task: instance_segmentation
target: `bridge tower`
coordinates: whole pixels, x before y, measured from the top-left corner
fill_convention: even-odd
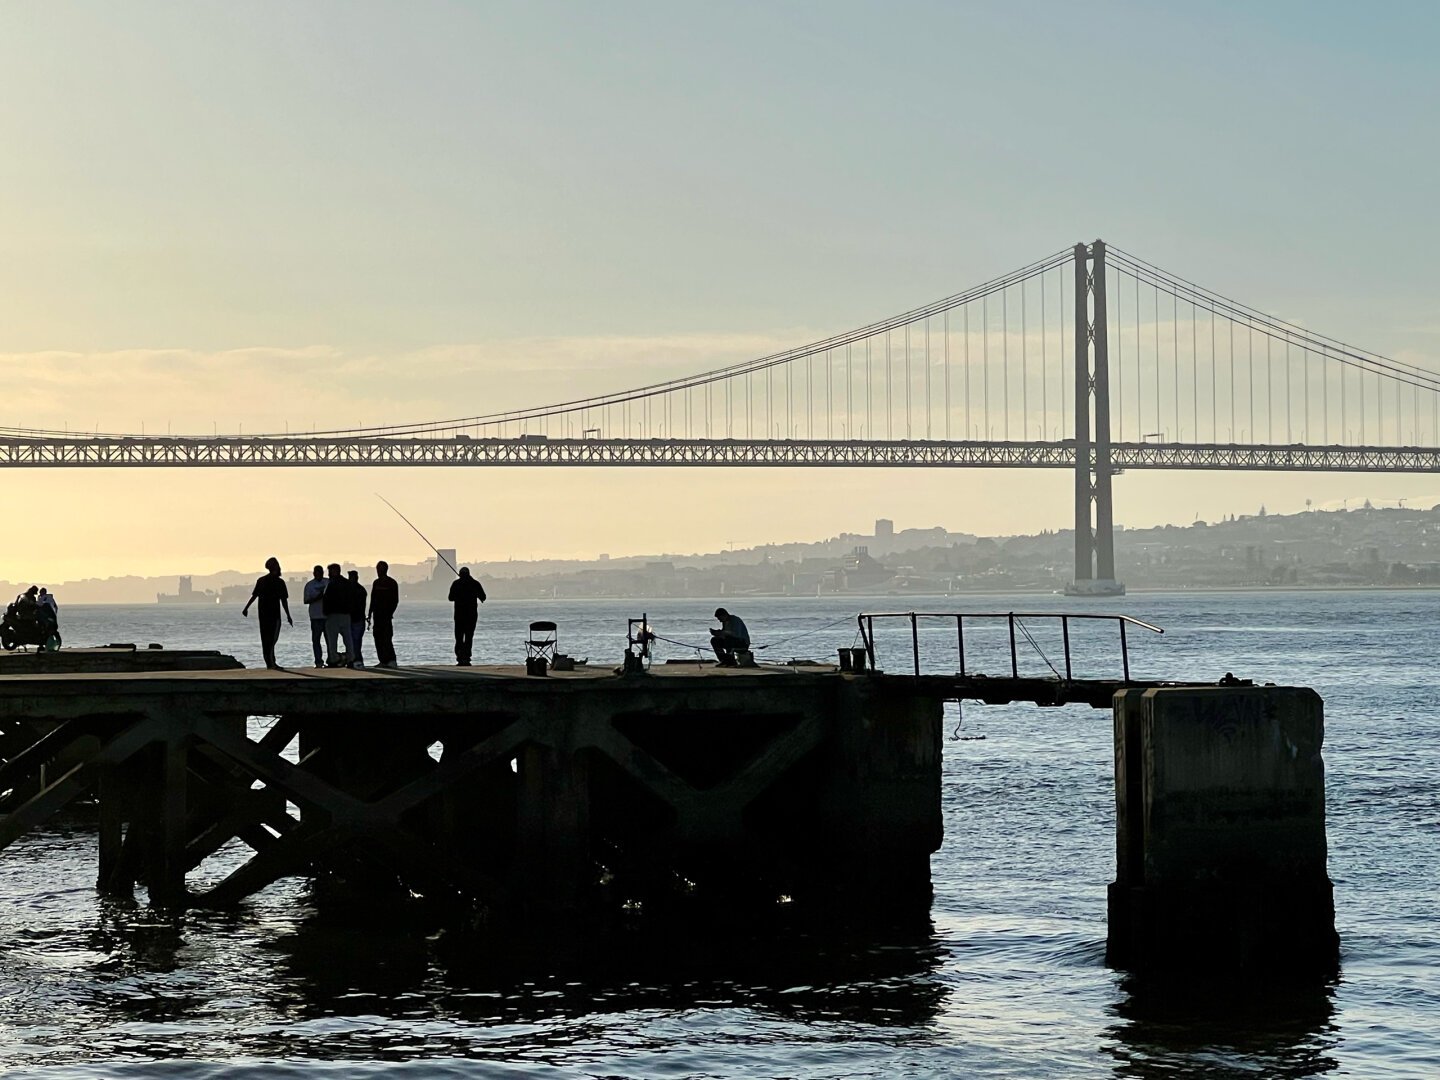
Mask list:
[[[1069,595],[1122,595],[1125,587],[1114,579],[1113,516],[1109,405],[1105,246],[1098,238],[1092,245],[1074,245],[1075,273],[1075,578],[1066,591]]]

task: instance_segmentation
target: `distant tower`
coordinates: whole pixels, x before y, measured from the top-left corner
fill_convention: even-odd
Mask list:
[[[453,576],[452,566],[458,570],[458,564],[456,556],[456,549],[437,549],[438,558],[432,574],[432,579],[443,579]]]
[[[876,519],[874,527],[874,535],[876,540],[887,539],[893,539],[894,533],[894,524],[892,519]]]
[[[190,595],[193,591],[193,576],[182,576],[179,578],[178,591],[179,595],[183,597]]]

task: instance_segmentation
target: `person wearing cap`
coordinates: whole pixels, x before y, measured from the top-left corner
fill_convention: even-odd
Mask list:
[[[250,597],[242,610],[242,615],[248,617],[248,612],[252,604],[259,600],[258,619],[263,657],[267,668],[274,669],[280,668],[274,654],[281,627],[281,612],[293,627],[293,622],[288,607],[288,587],[281,574],[281,567],[276,557],[270,557],[265,564],[268,574],[258,579]]]
[[[724,607],[715,609],[714,616],[722,624],[719,628],[711,631],[711,645],[717,657],[717,666],[728,667],[738,667],[737,652],[749,651],[750,645],[750,637],[746,626],[742,619],[730,613]]]

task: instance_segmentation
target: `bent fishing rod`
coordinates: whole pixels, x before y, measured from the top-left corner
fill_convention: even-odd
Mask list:
[[[459,573],[456,568],[405,515],[387,499],[383,496],[376,493],[377,497],[395,512],[426,544],[435,554],[438,560],[442,562],[458,577]]]

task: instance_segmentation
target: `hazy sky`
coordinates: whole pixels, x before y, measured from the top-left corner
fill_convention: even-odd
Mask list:
[[[0,424],[164,431],[357,425],[491,411],[702,370],[849,328],[958,290],[1097,235],[1253,305],[1382,352],[1440,367],[1437,187],[1440,7],[1430,3],[605,3],[83,3],[6,0],[0,13]],[[719,548],[867,529],[873,517],[984,533],[1068,526],[1070,478],[1061,472],[526,470],[6,472],[7,509],[35,506],[44,527],[6,527],[0,577],[30,579],[258,566],[264,557],[418,560],[426,551],[372,494],[387,493],[433,536],[471,558]],[[1130,474],[1116,480],[1117,520],[1137,524],[1360,498],[1431,498],[1431,478]]]

